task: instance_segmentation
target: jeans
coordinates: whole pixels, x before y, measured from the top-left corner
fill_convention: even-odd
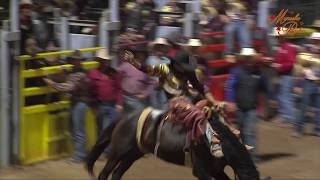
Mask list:
[[[77,160],[84,160],[86,156],[86,139],[85,124],[86,112],[88,108],[87,104],[82,102],[78,102],[72,107],[71,111],[72,127],[72,128],[75,149],[74,157],[73,158]]]
[[[305,114],[308,110],[308,108],[311,104],[312,102],[315,103],[316,109],[316,118],[315,116],[316,124],[315,132],[320,134],[320,102],[319,85],[315,82],[308,80],[304,80],[303,85],[303,92],[301,105],[299,115],[298,113],[298,118],[295,125],[296,125],[296,131],[300,133],[303,133],[303,131],[305,120]]]
[[[248,110],[244,111],[244,110],[239,109],[237,113],[237,121],[238,127],[241,133],[241,138],[244,144],[246,144],[254,147],[254,149],[250,151],[251,155],[255,160],[256,157],[256,149],[257,147],[256,138],[257,120],[258,122],[257,116],[256,109]]]
[[[155,89],[152,93],[150,97],[150,103],[153,108],[161,110],[167,110],[168,108],[168,99],[165,92],[163,91],[165,90],[159,89]]]
[[[134,116],[135,115],[138,113],[142,113],[140,112],[148,105],[147,100],[142,100],[138,98],[131,96],[124,96],[124,110],[122,114],[125,118]]]
[[[278,97],[279,107],[279,113],[280,117],[288,121],[288,123],[294,124],[294,116],[293,118],[294,112],[294,97],[292,92],[293,86],[293,77],[289,75],[282,75],[280,78],[280,88]]]
[[[118,112],[117,112],[115,103],[111,103],[103,102],[104,103],[100,103],[98,107],[98,133],[99,137],[100,137],[102,130],[106,129],[115,124],[119,116]]]
[[[225,26],[225,31],[226,35],[225,36],[226,48],[225,53],[226,55],[231,54],[233,54],[234,42],[234,34],[236,30],[238,33],[238,38],[240,43],[240,47],[242,48],[247,47],[251,47],[251,43],[250,34],[249,28],[246,21],[244,20],[236,20],[231,22]]]

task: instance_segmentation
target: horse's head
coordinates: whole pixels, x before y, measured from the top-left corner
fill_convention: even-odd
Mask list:
[[[238,176],[240,180],[259,180],[259,173],[249,153],[244,145],[240,143],[239,139],[231,131],[223,122],[224,121],[220,111],[216,109],[213,109],[210,117],[208,120],[211,126],[215,131],[218,135],[224,156],[225,160],[226,160],[228,165],[230,165]]]

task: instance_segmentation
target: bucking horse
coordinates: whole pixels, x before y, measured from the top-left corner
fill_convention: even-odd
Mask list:
[[[150,108],[142,109],[134,115],[124,118],[116,124],[114,128],[104,130],[104,134],[98,138],[98,140],[90,152],[86,161],[86,166],[89,174],[94,175],[93,170],[95,162],[108,146],[107,162],[97,178],[100,180],[106,180],[112,172],[112,180],[119,180],[123,175],[132,165],[136,161],[146,154],[153,154],[157,157],[165,161],[179,165],[191,167],[194,176],[201,180],[210,180],[213,178],[217,180],[226,180],[231,178],[224,172],[224,168],[228,165],[234,170],[235,176],[242,180],[259,180],[259,173],[247,149],[222,121],[221,111],[210,107],[211,113],[207,113],[204,121],[198,119],[204,114],[191,112],[192,106],[189,106],[190,113],[183,116],[177,116],[178,111],[172,112],[172,109],[168,112],[164,112]],[[197,133],[197,126],[202,126],[208,123],[216,133],[220,141],[223,157],[219,158],[212,156],[209,148],[206,142],[207,141],[205,133]],[[198,122],[193,122],[191,128],[186,127],[186,123],[180,118],[191,118]],[[198,141],[190,141],[196,134],[200,134]]]

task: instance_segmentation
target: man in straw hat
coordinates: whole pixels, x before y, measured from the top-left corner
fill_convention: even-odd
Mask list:
[[[108,55],[107,49],[100,49],[96,55],[96,59],[99,63],[99,67],[97,69],[91,70],[88,74],[89,79],[92,92],[92,95],[96,102],[97,109],[98,125],[98,131],[100,135],[103,129],[111,128],[116,122],[119,116],[119,112],[121,112],[123,108],[122,109],[123,101],[123,97],[121,85],[121,79],[119,73],[115,69],[111,67],[111,61],[112,57]]]
[[[302,101],[300,105],[300,111],[295,124],[295,131],[293,136],[298,138],[303,136],[303,130],[305,119],[305,115],[310,104],[314,101],[315,106],[316,110],[316,114],[315,118],[316,126],[314,131],[316,135],[320,137],[320,96],[319,92],[320,72],[320,32],[315,32],[309,37],[312,42],[312,46],[310,46],[308,53],[299,54],[300,61],[304,61],[304,68],[303,72],[304,78],[302,88],[303,92],[302,93]]]
[[[86,112],[88,108],[89,99],[88,97],[89,93],[89,89],[88,80],[85,72],[82,66],[81,61],[84,59],[80,56],[76,56],[76,51],[73,56],[68,57],[69,62],[73,65],[71,72],[67,76],[65,83],[59,83],[55,82],[50,79],[44,78],[44,81],[51,87],[60,92],[68,93],[71,97],[71,112],[72,128],[72,132],[74,137],[74,141],[75,151],[73,156],[70,161],[76,163],[81,163],[85,159],[86,155],[86,141],[85,122]]]
[[[275,52],[271,66],[276,69],[280,77],[279,87],[280,86],[278,98],[278,107],[279,117],[280,117],[277,121],[282,124],[286,125],[287,124],[292,125],[294,122],[294,116],[293,118],[294,110],[294,101],[292,92],[293,86],[293,68],[296,61],[297,50],[297,46],[290,42],[290,38],[295,38],[289,35],[286,28],[279,28],[281,29],[274,28],[270,36],[277,37],[279,42],[279,49]]]
[[[252,48],[242,48],[238,58],[244,63],[239,66],[231,70],[229,81],[227,81],[227,86],[226,99],[229,103],[228,102],[231,111],[236,111],[237,123],[241,133],[241,138],[244,143],[250,146],[256,147],[256,132],[258,119],[256,110],[258,102],[258,94],[262,88],[264,89],[262,77],[258,67],[255,66],[256,62],[256,58],[257,52]],[[252,149],[251,153],[254,160],[257,160],[256,151]]]

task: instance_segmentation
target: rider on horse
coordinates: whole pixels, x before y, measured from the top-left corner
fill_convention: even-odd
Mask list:
[[[190,86],[197,91],[199,96],[202,97],[199,99],[205,99],[206,95],[204,88],[204,85],[199,82],[196,75],[195,69],[190,68],[189,63],[185,58],[177,58],[169,63],[171,64],[149,65],[142,65],[135,60],[133,53],[129,51],[125,51],[123,58],[125,60],[149,75],[159,77],[159,81],[160,85],[165,91],[167,95],[168,99],[171,99],[170,107],[170,111],[175,110],[174,108],[183,107],[183,109],[187,110],[189,109],[185,107],[195,107],[191,101],[192,94],[190,92]],[[212,154],[217,157],[221,157],[222,153],[218,138],[210,126],[203,126],[202,124],[201,128],[195,127],[191,127],[198,129],[205,129],[210,133],[206,133],[210,146]],[[218,103],[214,101],[211,104],[220,106],[220,108],[224,108],[224,103]],[[234,129],[230,125],[226,124],[230,129],[233,132],[237,135],[240,134]],[[197,106],[202,108],[211,103],[205,102]],[[181,120],[188,121],[197,121],[194,119],[190,120],[186,118],[181,118]],[[176,97],[182,97],[180,96],[188,97],[189,101],[185,98],[181,98],[177,101]],[[202,111],[202,109],[196,108],[191,108],[195,111],[199,110]],[[171,100],[175,98],[175,102]],[[195,115],[191,117],[196,118]]]

